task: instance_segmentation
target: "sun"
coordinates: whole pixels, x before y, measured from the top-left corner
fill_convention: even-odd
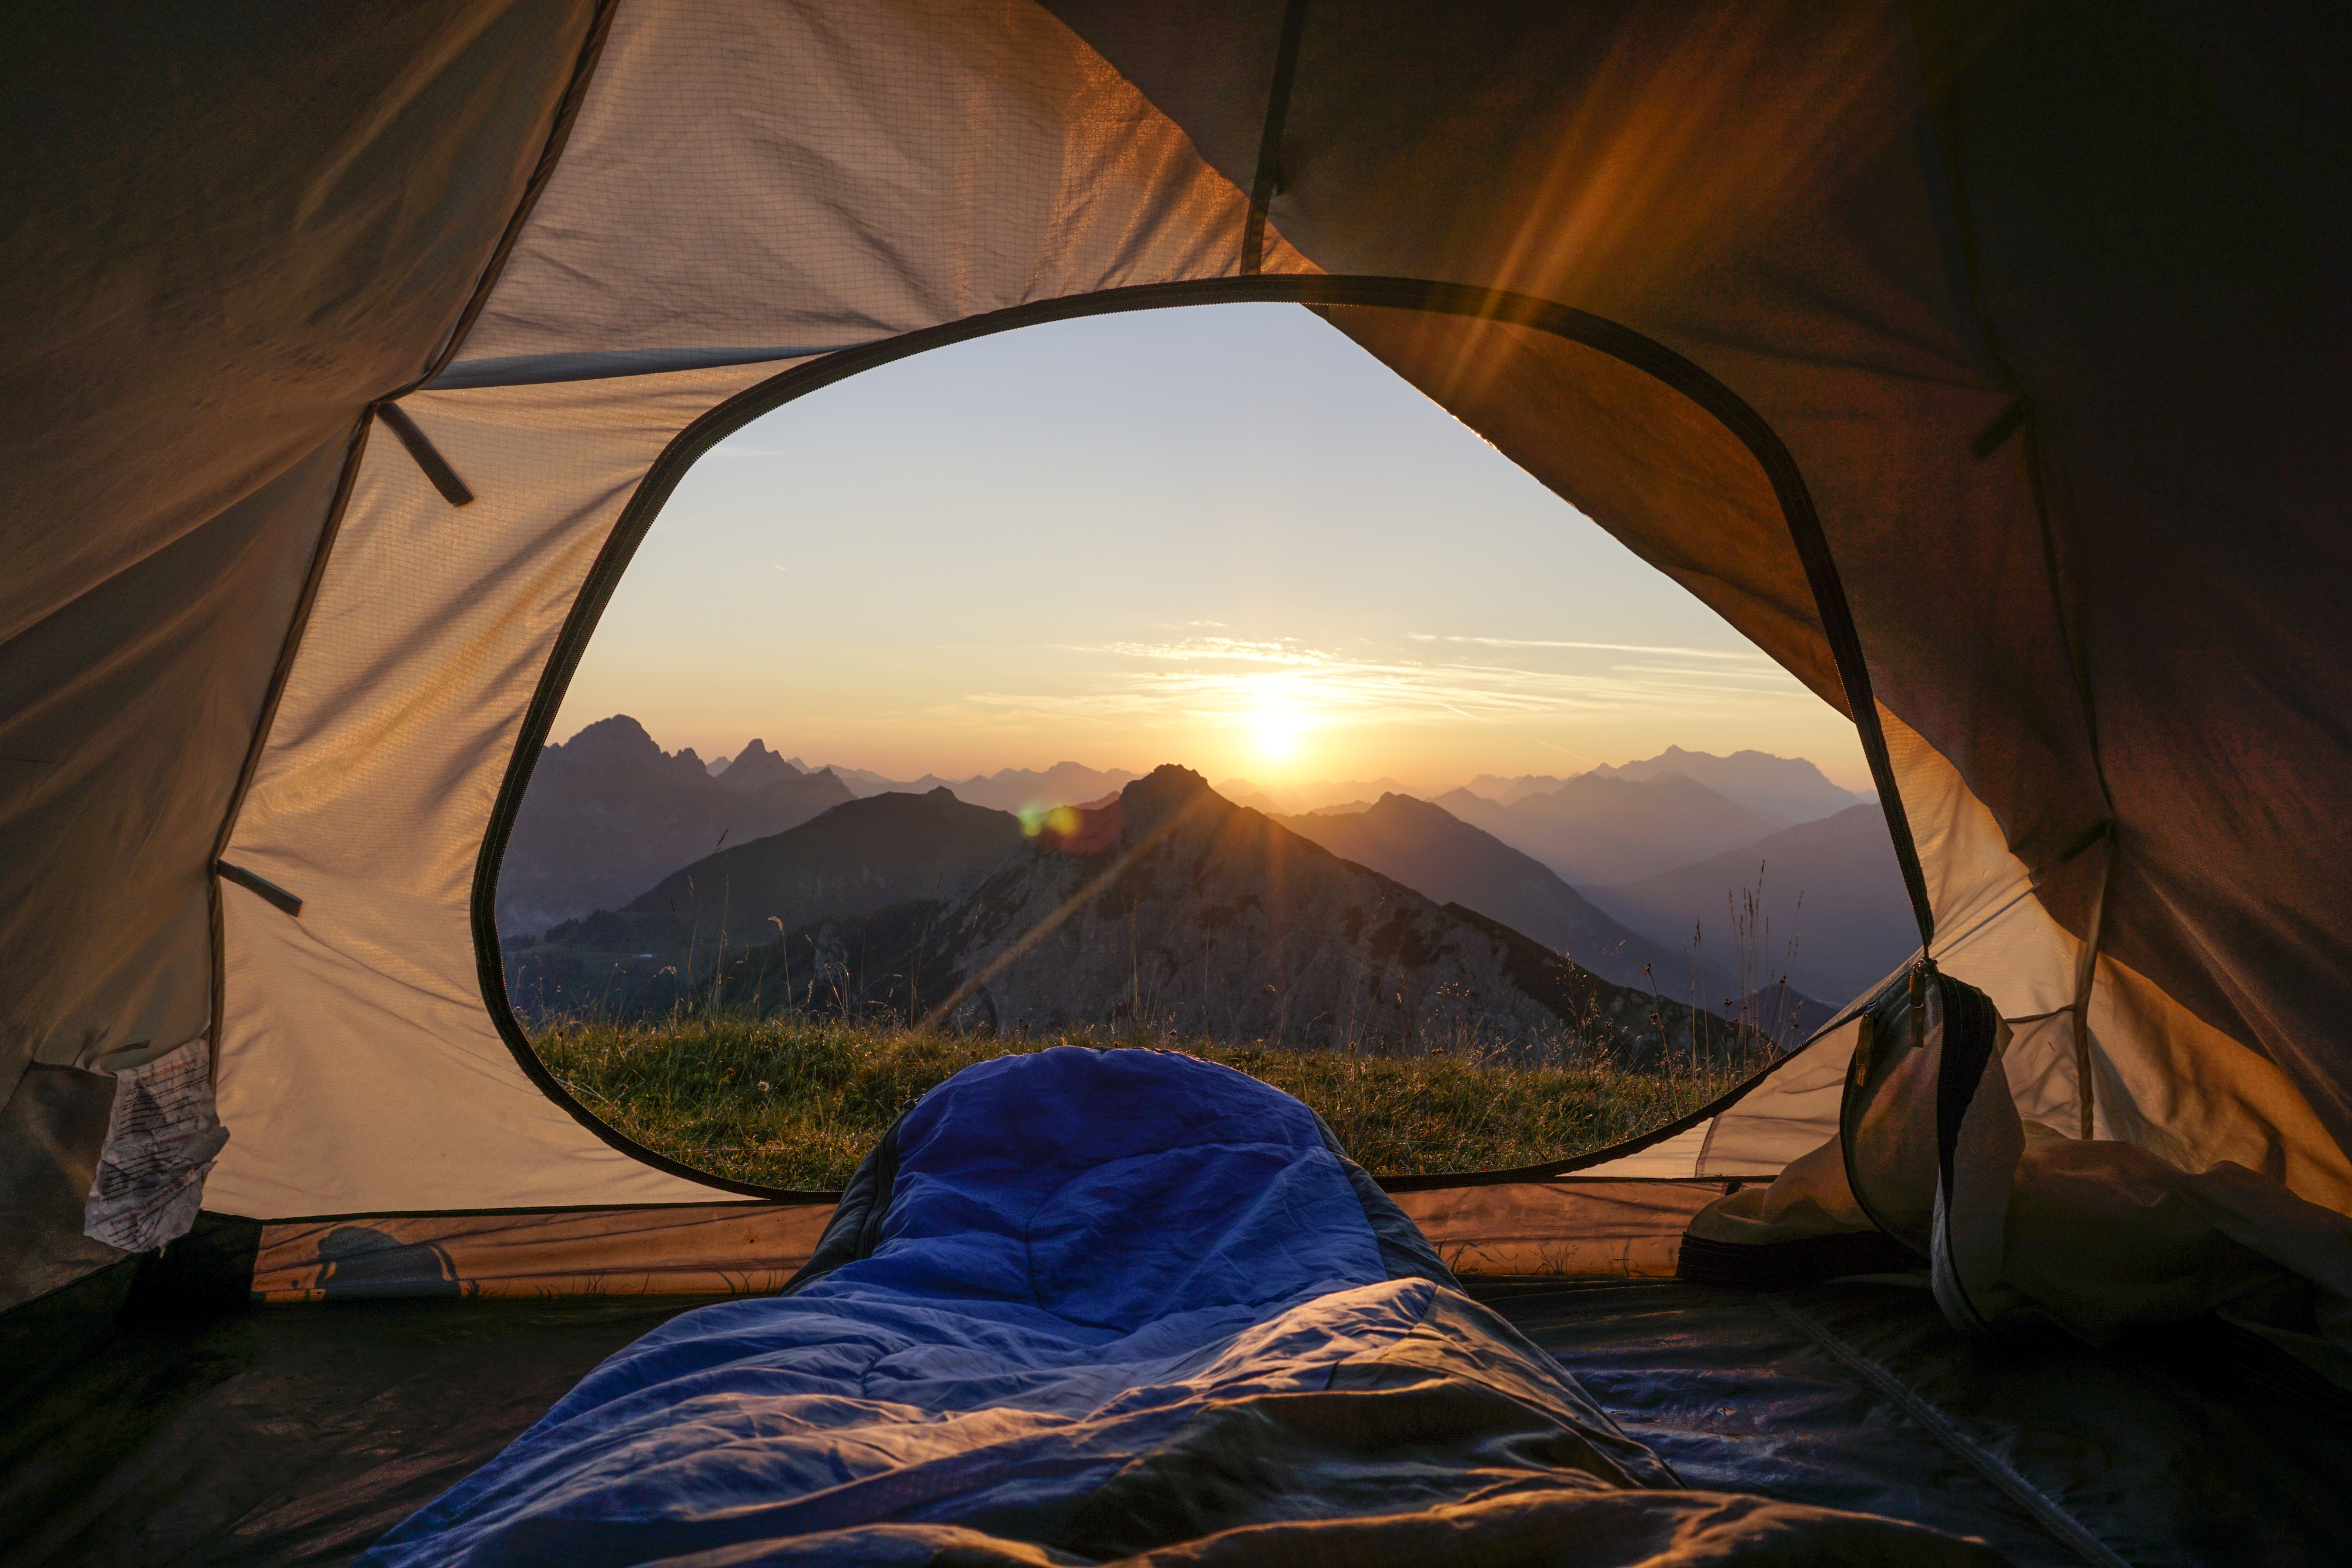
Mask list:
[[[1251,716],[1250,724],[1255,735],[1256,749],[1262,758],[1271,763],[1289,762],[1297,751],[1302,727],[1298,716],[1286,708],[1270,705],[1260,708]]]

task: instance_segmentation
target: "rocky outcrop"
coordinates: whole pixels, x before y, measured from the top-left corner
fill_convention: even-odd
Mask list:
[[[764,746],[763,740],[755,737],[723,768],[712,775],[722,789],[738,793],[748,793],[803,778],[803,770]]]

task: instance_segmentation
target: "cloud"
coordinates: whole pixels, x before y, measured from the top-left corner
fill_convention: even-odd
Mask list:
[[[1629,664],[1613,664],[1609,667],[1617,672],[1663,674],[1693,675],[1714,679],[1742,679],[1789,682],[1794,679],[1786,671],[1776,665],[1759,669],[1728,669],[1718,667],[1690,668]]]
[[[1445,725],[1514,726],[1670,712],[1678,717],[1753,716],[1759,705],[1816,705],[1817,699],[1775,665],[1756,669],[1627,664],[1584,671],[1529,670],[1501,663],[1349,658],[1289,639],[1265,641],[1197,637],[1159,643],[1128,642],[1056,648],[1056,652],[1158,666],[1130,671],[1091,670],[1063,692],[985,690],[929,710],[934,722],[1013,723],[1121,722],[1150,727],[1237,728],[1255,725],[1269,710],[1283,712],[1303,728]],[[1483,639],[1421,639],[1485,644]]]
[[[1529,640],[1412,632],[1407,634],[1412,642],[1471,644],[1498,648],[1528,648],[1581,650],[1660,654],[1727,660],[1771,663],[1768,656],[1759,652],[1696,649],[1685,647],[1628,644],[1592,642]]]
[[[1086,646],[1055,645],[1057,651],[1093,655],[1106,655],[1170,663],[1223,661],[1286,665],[1313,664],[1326,661],[1327,654],[1302,647],[1290,638],[1268,643],[1221,637],[1204,637],[1157,643],[1124,642]]]

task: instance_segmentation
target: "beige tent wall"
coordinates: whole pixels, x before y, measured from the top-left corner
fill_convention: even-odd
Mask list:
[[[303,642],[226,858],[301,897],[299,918],[237,887],[224,887],[226,1006],[217,1100],[232,1138],[206,1188],[207,1207],[258,1218],[393,1209],[667,1202],[709,1198],[711,1189],[663,1174],[612,1148],[543,1093],[520,1068],[483,1004],[469,904],[478,851],[532,693],[590,566],[646,469],[677,430],[742,384],[781,367],[740,366],[625,380],[414,394],[403,404],[478,498],[452,507],[387,431],[370,439]]]
[[[453,325],[522,192],[587,25],[584,5],[446,0],[355,28],[221,37],[201,17],[79,37],[8,110],[44,118],[41,145],[61,142],[68,154],[15,161],[26,182],[0,264],[20,301],[0,356],[9,498],[0,527],[10,569],[0,580],[0,1083],[31,1060],[84,1062],[142,1040],[163,1051],[205,1029],[212,967],[204,879],[353,425],[366,401],[421,373]],[[333,80],[333,91],[284,91],[304,80]]]
[[[555,368],[612,355],[708,353],[778,344],[803,351],[870,342],[1016,305],[1131,285],[1234,275],[1238,270],[1247,202],[1138,90],[1052,16],[1030,3],[795,5],[630,0],[616,14],[602,65],[559,169],[461,354],[464,362]],[[1275,238],[1266,270],[1304,268]]]

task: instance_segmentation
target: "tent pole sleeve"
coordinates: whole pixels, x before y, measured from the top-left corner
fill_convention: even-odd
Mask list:
[[[413,418],[395,404],[387,402],[377,405],[376,415],[396,436],[436,490],[454,507],[468,506],[476,497]]]
[[[1266,110],[1244,224],[1239,273],[1255,277],[1262,272],[1265,231],[1268,204],[1280,187],[1280,142],[1297,60],[1305,11],[1305,0],[1286,0]]]
[[[299,918],[304,904],[301,898],[280,886],[251,872],[225,861],[214,862],[214,870],[219,878],[248,890],[290,916]]]

